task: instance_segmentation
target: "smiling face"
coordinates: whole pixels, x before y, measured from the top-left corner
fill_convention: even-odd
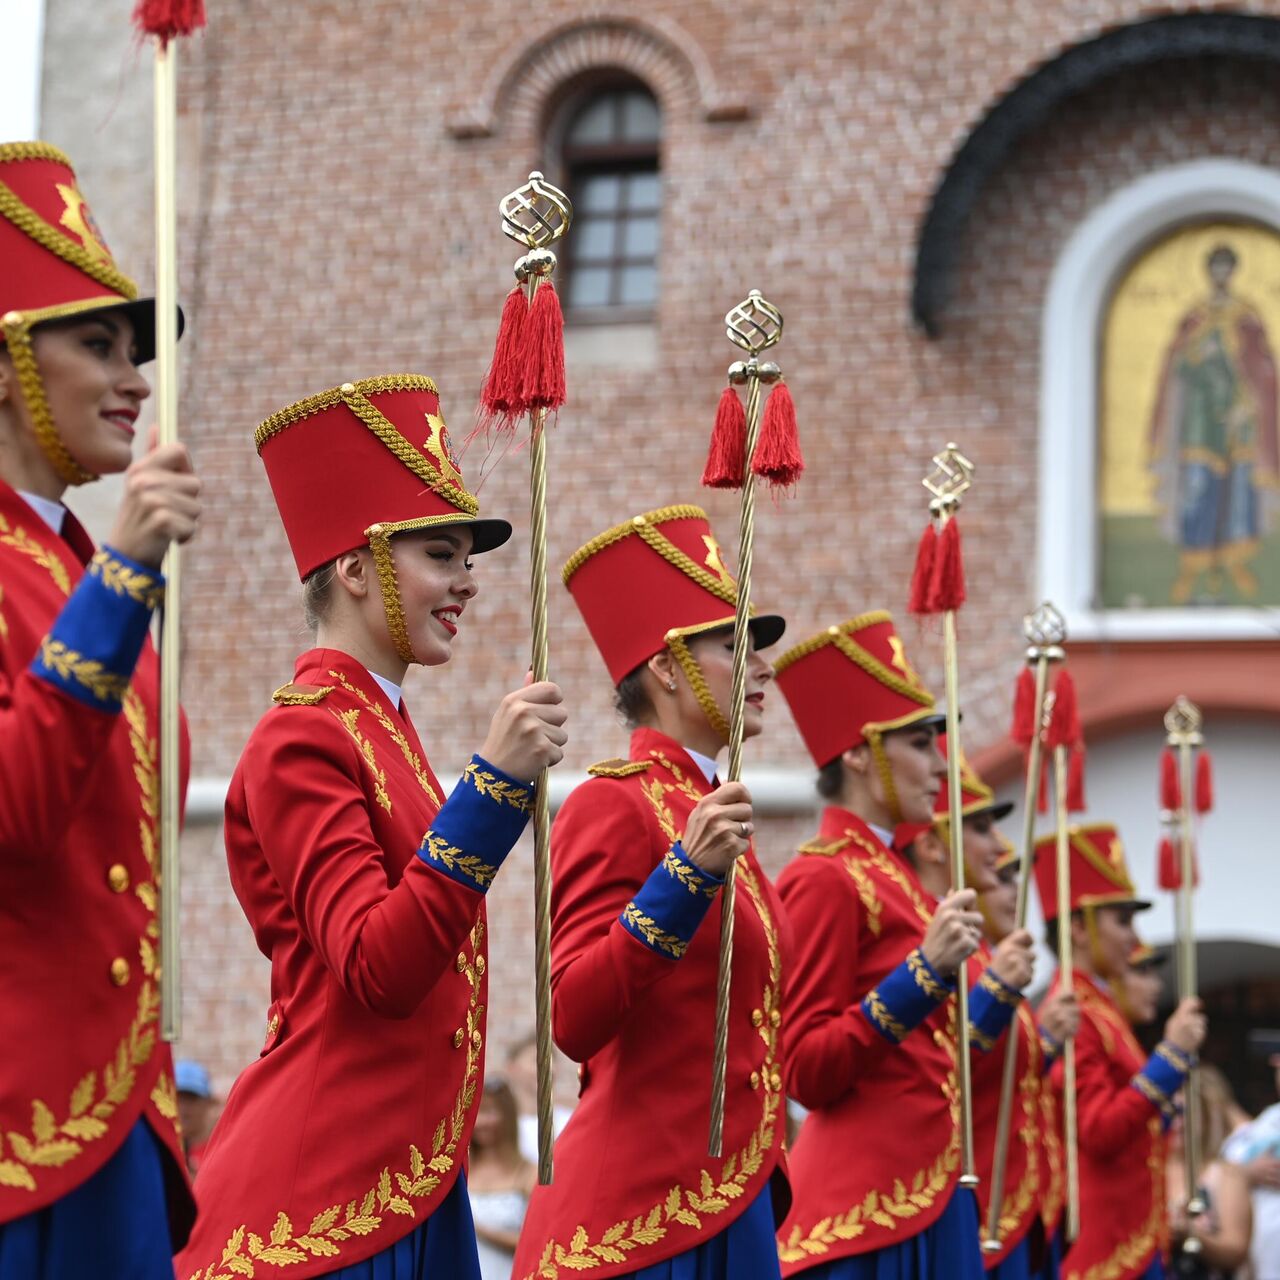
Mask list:
[[[79,465],[96,476],[121,472],[130,465],[136,423],[142,403],[151,389],[134,364],[134,330],[126,312],[105,311],[80,318],[37,326],[32,332],[32,347],[45,388],[49,410],[63,443]],[[0,385],[5,393],[0,404],[8,420],[15,451],[19,456],[40,457],[28,408],[18,388],[11,360],[0,361]]]
[[[465,524],[398,534],[390,540],[404,618],[415,660],[426,667],[448,663],[467,603],[478,593],[470,558],[474,535]],[[383,607],[380,599],[374,602],[379,613]]]
[[[905,823],[920,824],[931,822],[935,801],[946,773],[946,761],[938,747],[938,733],[935,724],[910,726],[884,734],[881,745],[888,761],[899,810],[899,820]],[[869,780],[873,800],[881,807],[884,817],[879,819],[881,825],[892,826],[895,817],[878,770],[873,769]]]
[[[691,654],[700,667],[713,699],[728,719],[732,690],[733,627],[723,627],[689,639],[688,646]],[[772,667],[753,647],[747,654],[744,718],[744,738],[751,738],[762,732],[764,724],[765,687],[773,676]],[[706,716],[686,682],[681,682],[678,692],[682,700],[681,711],[688,716],[691,727],[707,725]]]

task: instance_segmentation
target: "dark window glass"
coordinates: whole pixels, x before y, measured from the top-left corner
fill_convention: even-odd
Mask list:
[[[656,300],[661,188],[659,170],[660,112],[655,98],[643,87],[630,85],[601,91],[580,102],[570,116],[563,143],[563,157],[575,211],[574,224],[566,242],[565,285],[567,309],[579,318],[621,319],[650,313]]]

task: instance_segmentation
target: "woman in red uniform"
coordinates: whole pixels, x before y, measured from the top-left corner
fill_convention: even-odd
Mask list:
[[[342,1276],[347,1280],[479,1279],[463,1166],[482,1076],[486,994],[485,893],[526,824],[536,773],[561,759],[565,716],[557,686],[531,683],[502,699],[484,743],[446,800],[399,695],[408,666],[446,664],[476,587],[470,557],[507,541],[507,522],[483,519],[457,468],[432,380],[404,374],[349,383],[284,409],[260,426],[256,438],[297,565],[316,640],[255,730],[233,776],[226,807],[226,844],[232,884],[271,968],[272,998],[261,1056],[239,1076],[209,1143],[197,1187],[202,1216],[177,1266],[180,1277]]]
[[[936,744],[941,715],[909,662],[888,613],[872,612],[829,628],[792,649],[776,665],[779,684],[819,771],[818,791],[827,801],[818,835],[783,872],[778,887],[798,942],[788,993],[788,1093],[810,1110],[790,1159],[795,1200],[778,1236],[784,1274],[839,1280],[978,1280],[982,1273],[975,1199],[957,1184],[960,1160],[952,994],[956,972],[979,945],[982,920],[970,888],[937,901],[926,894],[908,861],[892,847],[896,825],[930,823],[946,766]],[[1000,1034],[1012,1010],[991,996],[971,1004],[971,1019],[991,1037]]]
[[[199,485],[183,447],[154,448],[131,464],[134,427],[149,386],[135,366],[153,357],[154,307],[116,267],[62,153],[40,142],[0,145],[0,652],[0,983],[6,1051],[0,1071],[0,1280],[56,1280],[85,1275],[171,1278],[171,1245],[184,1241],[193,1212],[176,1125],[177,1109],[169,1048],[159,1041],[156,950],[157,658],[146,638],[152,612],[163,596],[162,559],[170,542],[190,539],[199,515]],[[62,501],[67,488],[124,471],[124,495],[107,541],[99,551]]]
[[[716,759],[727,741],[736,587],[701,509],[670,506],[632,519],[599,535],[568,560],[563,576],[608,667],[619,709],[633,728],[629,758],[599,763],[563,807],[553,828],[553,1014],[556,1042],[581,1065],[581,1100],[557,1144],[554,1184],[534,1191],[517,1253],[513,1276],[564,1280],[578,1273],[663,1280],[777,1280],[772,1192],[782,1192],[781,984],[788,939],[778,902],[751,849],[751,805],[742,784],[718,785]],[[707,1156],[722,879],[736,861],[734,940],[722,1157]],[[769,666],[753,652],[747,668],[745,733],[761,732]],[[775,643],[784,628],[780,617],[755,617],[751,625],[756,649]]]
[[[1041,1094],[1045,1075],[1066,1037],[1075,1033],[1080,1018],[1074,996],[1059,992],[1044,1001],[1034,1015],[1020,996],[1034,976],[1031,933],[1014,928],[1015,903],[1012,897],[992,910],[988,896],[1002,890],[1001,868],[1018,865],[995,825],[1012,810],[1012,804],[997,801],[992,790],[963,757],[961,763],[963,845],[967,885],[977,891],[984,920],[984,943],[966,963],[975,1002],[980,990],[1017,1007],[1011,1025],[1018,1037],[1018,1053],[1003,1194],[995,1248],[983,1248],[987,1280],[1028,1280],[1032,1275],[1056,1277],[1056,1265],[1046,1245],[1040,1210],[1049,1188],[1042,1150]],[[1006,1052],[1005,1035],[993,1039],[973,1026],[972,1102],[979,1214],[984,1240],[989,1217],[997,1123]],[[948,786],[944,780],[931,825],[913,837],[910,852],[925,888],[939,898],[951,890]]]
[[[1071,928],[1075,962],[1074,985],[1082,1016],[1076,1042],[1080,1212],[1080,1235],[1068,1247],[1061,1271],[1065,1280],[1163,1280],[1169,1232],[1165,1194],[1166,1133],[1175,1115],[1174,1098],[1205,1036],[1205,1018],[1198,999],[1183,1000],[1165,1025],[1164,1037],[1148,1058],[1114,998],[1109,982],[1121,979],[1137,941],[1131,918],[1151,904],[1137,899],[1117,830],[1106,823],[1070,828],[1070,898],[1065,926]],[[1055,951],[1062,922],[1055,871],[1056,837],[1047,835],[1036,843],[1035,877],[1051,946]],[[1061,1068],[1054,1067],[1054,1083],[1061,1091]]]

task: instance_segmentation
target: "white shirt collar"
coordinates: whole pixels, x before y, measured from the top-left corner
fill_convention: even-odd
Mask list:
[[[24,491],[18,490],[19,495],[45,522],[56,534],[61,535],[67,511],[63,503]]]
[[[401,692],[402,686],[391,681],[375,672],[370,671],[369,673],[390,701],[392,707],[398,711],[401,706]]]
[[[685,751],[702,772],[709,784],[713,782],[717,773],[717,763],[715,759],[686,747]]]
[[[893,849],[893,832],[874,824],[867,823],[869,828],[885,847],[891,850]]]

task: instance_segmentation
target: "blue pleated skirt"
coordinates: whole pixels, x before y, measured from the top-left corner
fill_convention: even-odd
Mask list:
[[[780,1274],[777,1252],[776,1229],[769,1189],[767,1185],[755,1198],[747,1209],[728,1228],[691,1250],[630,1274],[634,1280],[779,1280]]]
[[[1026,1236],[995,1266],[986,1270],[985,1274],[988,1280],[1033,1280],[1030,1268],[1030,1242]]]
[[[977,1200],[969,1189],[957,1187],[942,1215],[930,1226],[913,1237],[868,1253],[829,1262],[803,1272],[805,1280],[895,1280],[983,1280],[984,1270],[979,1241]]]
[[[352,1264],[328,1274],[336,1280],[481,1280],[473,1221],[464,1173],[460,1173],[454,1185],[428,1219],[392,1246],[361,1262]]]
[[[131,1280],[174,1280],[171,1243],[168,1226],[162,1150],[145,1119],[138,1119],[119,1150],[95,1174],[58,1201],[36,1212],[0,1225],[0,1280],[81,1280],[85,1277],[127,1277]]]

